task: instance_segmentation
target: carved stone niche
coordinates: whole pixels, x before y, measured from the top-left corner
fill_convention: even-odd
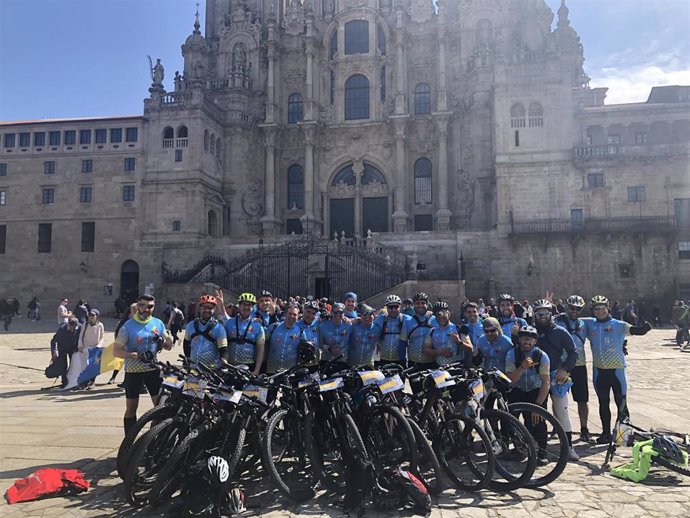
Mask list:
[[[302,3],[300,0],[291,0],[287,8],[281,25],[287,35],[297,36],[303,33],[306,25],[306,20]]]

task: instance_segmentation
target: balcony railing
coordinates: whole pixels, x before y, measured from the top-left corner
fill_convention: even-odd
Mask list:
[[[537,234],[560,233],[576,233],[580,232],[597,233],[618,232],[622,231],[641,232],[649,231],[662,232],[675,232],[678,228],[675,216],[648,216],[636,217],[589,218],[584,220],[558,219],[549,219],[526,221],[511,221],[511,234]]]
[[[620,145],[616,144],[607,144],[609,145],[585,146],[579,146],[575,147],[575,157],[581,159],[588,159],[611,158],[620,155]]]

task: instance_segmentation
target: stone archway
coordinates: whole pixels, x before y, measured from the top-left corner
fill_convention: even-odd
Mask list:
[[[127,260],[121,265],[120,288],[120,295],[125,298],[128,304],[135,302],[139,292],[139,264],[132,260]]]

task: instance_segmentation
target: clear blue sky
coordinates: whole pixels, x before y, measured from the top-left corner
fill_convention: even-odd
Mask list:
[[[171,89],[174,72],[182,68],[181,45],[192,30],[197,0],[0,0],[0,121],[52,118],[129,115],[141,114],[150,81],[146,54],[161,58],[166,70],[166,86]],[[585,48],[586,70],[592,79],[592,86],[609,86],[608,103],[645,101],[652,85],[671,84],[690,84],[690,4],[689,0],[568,0],[571,22],[580,35]],[[561,0],[545,0],[555,12]],[[203,32],[204,1],[200,0]]]

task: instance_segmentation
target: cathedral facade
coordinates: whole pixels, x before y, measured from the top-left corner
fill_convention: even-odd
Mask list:
[[[408,257],[409,278],[462,281],[473,298],[508,292],[532,298],[549,289],[564,297],[573,292],[662,301],[690,294],[690,87],[656,87],[645,104],[605,105],[606,88],[591,88],[583,68],[584,50],[564,2],[555,14],[540,0],[207,0],[203,35],[198,15],[191,34],[181,47],[185,67],[173,75],[159,62],[152,66],[152,80],[142,117],[3,123],[0,164],[0,270],[7,295],[44,293],[53,298],[84,295],[107,302],[128,287],[141,291],[147,286],[165,289],[165,269],[188,270],[208,255],[235,258],[258,246],[308,236],[356,243],[368,239],[396,249]],[[56,277],[68,282],[54,287]]]

